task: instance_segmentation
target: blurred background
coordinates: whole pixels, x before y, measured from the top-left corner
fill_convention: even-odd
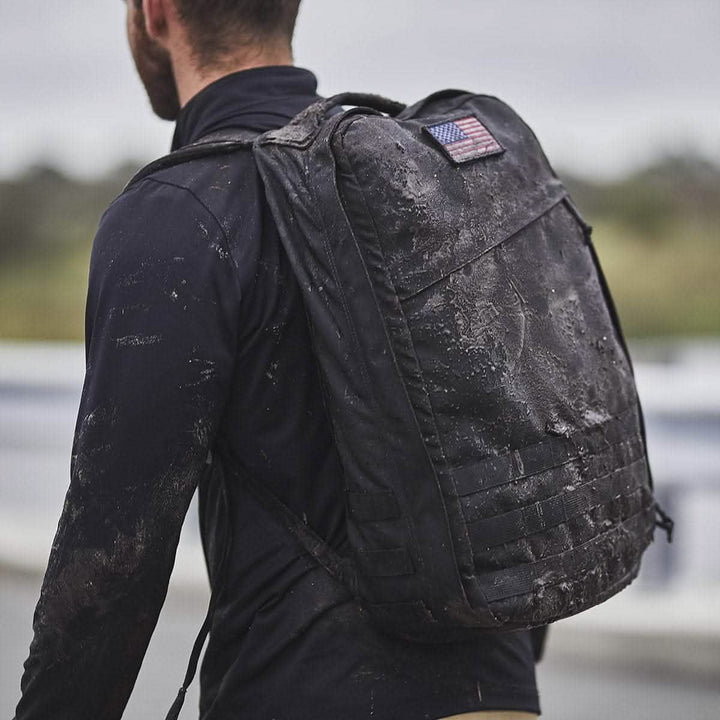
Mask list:
[[[632,348],[648,426],[650,453],[658,495],[677,522],[675,540],[669,547],[659,535],[634,586],[599,608],[554,626],[539,674],[544,716],[553,720],[720,718],[720,176],[720,4],[715,0],[506,0],[502,4],[475,0],[304,0],[296,40],[296,62],[317,72],[323,95],[347,89],[375,91],[409,103],[440,87],[461,87],[502,97],[532,126],[589,223]],[[153,118],[125,46],[123,2],[25,0],[0,5],[0,498],[0,716],[12,717],[31,633],[32,613],[68,479],[70,447],[83,372],[83,315],[89,251],[100,214],[138,167],[168,150],[173,127]],[[192,512],[186,526],[170,595],[126,716],[132,720],[162,716],[174,696],[207,599],[196,521]],[[181,717],[196,717],[194,695]]]

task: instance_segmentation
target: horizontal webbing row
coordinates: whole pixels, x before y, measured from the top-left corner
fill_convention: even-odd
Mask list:
[[[567,463],[583,455],[592,455],[637,434],[638,429],[635,409],[631,408],[618,417],[607,422],[569,436],[552,436],[541,442],[511,451],[501,455],[488,457],[477,463],[453,470],[453,476],[458,495],[463,496],[511,482]]]
[[[600,454],[579,456],[560,466],[551,468],[528,478],[522,478],[517,482],[538,482],[542,476],[542,485],[552,484],[557,489],[580,485],[593,478],[601,477],[611,470],[626,466],[635,460],[645,455],[644,443],[639,435],[612,446]],[[494,503],[490,502],[487,492],[479,492],[461,497],[461,504],[466,523],[470,524],[498,514],[491,511]],[[503,488],[504,493],[516,491],[510,488]]]
[[[488,602],[492,602],[530,593],[539,586],[541,579],[550,579],[552,585],[566,578],[576,578],[597,568],[599,560],[596,552],[590,551],[590,546],[613,542],[613,536],[621,536],[632,548],[632,552],[639,555],[652,532],[654,521],[653,509],[644,508],[609,530],[574,548],[542,560],[508,569],[487,573],[480,576],[483,592]],[[613,550],[615,560],[619,559],[622,548],[616,546]]]
[[[595,479],[575,489],[505,514],[478,521],[468,525],[468,530],[473,546],[477,549],[487,549],[529,536],[559,525],[609,503],[616,498],[627,495],[641,487],[640,482],[644,476],[634,473],[634,468],[645,461],[643,457],[634,460],[629,466],[619,468],[604,476]]]
[[[399,504],[395,495],[390,489],[386,491],[371,492],[347,491],[346,497],[349,516],[357,523],[374,522],[399,519],[401,515]],[[391,577],[409,575],[415,573],[411,557],[406,548],[400,547],[386,550],[360,550],[357,554],[357,561],[360,572],[369,577]]]

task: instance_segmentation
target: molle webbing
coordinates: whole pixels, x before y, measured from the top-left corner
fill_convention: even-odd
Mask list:
[[[594,455],[606,451],[608,447],[633,437],[637,432],[637,410],[632,408],[613,420],[580,433],[574,433],[571,437],[559,436],[552,436],[538,443],[500,455],[488,457],[477,463],[454,470],[453,474],[458,495],[465,496],[536,474],[572,461],[582,456]]]
[[[648,521],[648,515],[653,513],[653,507],[641,510],[619,524],[615,525],[598,538],[594,538],[587,543],[571,548],[565,552],[537,562],[490,573],[483,574],[484,595],[489,603],[517,596],[530,594],[540,589],[543,581],[549,584],[560,578],[581,578],[594,572],[604,572],[609,561],[616,559],[605,554],[606,560],[598,565],[598,554],[592,551],[591,546],[596,546],[599,540],[616,548],[619,562],[626,557],[631,560],[617,582],[630,581],[634,575],[633,568],[652,535],[652,523]],[[572,589],[568,583],[568,590]]]
[[[638,493],[638,478],[632,474],[631,468],[636,463],[644,461],[644,454],[640,453],[631,465],[619,468],[603,476],[596,477],[578,488],[566,491],[545,500],[536,502],[530,506],[469,524],[468,529],[473,545],[477,548],[491,548],[538,533],[559,525],[611,502],[616,499]]]
[[[525,476],[519,480],[529,481],[540,476],[545,477],[549,473],[553,473],[555,487],[571,487],[574,492],[587,481],[598,481],[607,476],[610,471],[628,466],[633,462],[644,457],[645,452],[644,445],[638,434],[619,443],[614,444],[599,454],[579,455],[560,465],[530,476]],[[488,504],[487,493],[494,488],[462,497],[461,501],[466,522],[470,524],[487,517],[487,508]]]

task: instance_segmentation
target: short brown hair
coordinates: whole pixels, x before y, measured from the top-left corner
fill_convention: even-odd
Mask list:
[[[220,60],[239,45],[250,45],[266,42],[291,42],[299,8],[300,0],[174,0],[180,16],[188,28],[197,58],[200,64],[207,66]]]

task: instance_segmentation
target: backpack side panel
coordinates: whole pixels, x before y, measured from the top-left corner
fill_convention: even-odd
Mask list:
[[[356,571],[351,581],[366,605],[373,608],[379,623],[394,633],[413,635],[416,628],[436,625],[449,606],[469,607],[458,569],[443,497],[433,464],[426,449],[395,353],[390,345],[383,315],[361,251],[336,191],[335,165],[329,143],[321,137],[308,151],[271,143],[256,149],[256,157],[270,203],[285,246],[301,284],[326,391],[326,400],[345,474],[349,539],[355,550]],[[486,616],[484,624],[490,627],[497,623],[480,607],[475,614]],[[421,501],[420,510],[409,510],[416,499]],[[422,494],[412,491],[422,486]]]

